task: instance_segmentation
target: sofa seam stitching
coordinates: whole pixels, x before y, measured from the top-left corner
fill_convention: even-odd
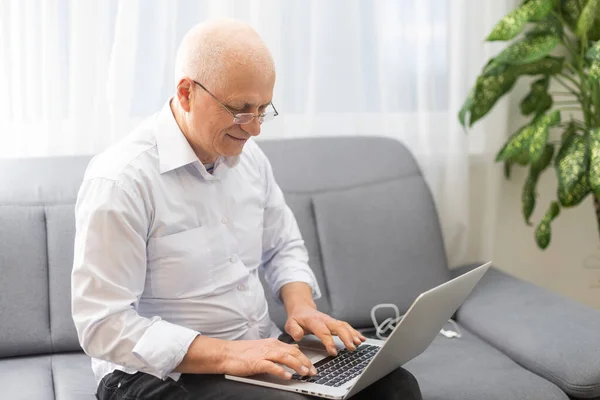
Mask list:
[[[51,348],[51,352],[53,355],[55,351],[54,346],[52,332],[51,302],[51,295],[50,272],[50,265],[49,242],[49,234],[47,212],[47,208],[44,204],[43,211],[45,232],[47,271],[48,295],[48,321],[50,344]]]
[[[331,293],[328,280],[326,269],[324,266],[324,260],[323,247],[321,241],[321,235],[319,231],[319,225],[317,219],[315,206],[313,197],[311,194],[310,199],[310,205],[311,215],[314,219],[315,223],[315,230],[317,238],[317,243],[319,250],[319,260],[321,264],[323,275],[324,280],[324,284],[327,295],[327,297],[331,298]],[[330,299],[326,299],[329,304],[331,313],[333,310],[333,305]]]
[[[405,179],[418,178],[423,178],[422,174],[413,174],[409,175],[403,175],[385,179],[358,184],[352,185],[342,186],[331,189],[318,190],[296,191],[290,191],[282,190],[287,194],[298,195],[302,194],[307,195],[316,195],[326,193],[338,192],[345,191],[358,188],[374,186],[381,184],[393,182],[398,181]]]
[[[54,355],[52,355],[50,356],[51,372],[50,377],[51,379],[52,391],[54,395],[54,398],[56,398],[55,385],[55,380],[53,364],[53,359]]]

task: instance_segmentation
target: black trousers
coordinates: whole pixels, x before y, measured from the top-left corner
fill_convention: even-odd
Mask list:
[[[116,370],[103,378],[99,385],[96,397],[100,400],[137,400],[156,399],[160,400],[233,399],[237,400],[254,399],[258,400],[269,399],[283,399],[290,400],[313,399],[315,397],[293,392],[289,392],[228,380],[222,375],[206,375],[182,374],[178,382],[169,378],[163,380],[148,374],[140,372],[133,374],[129,374]],[[403,368],[399,368],[352,397],[354,399],[386,399],[409,400],[422,400],[420,389],[415,377]]]

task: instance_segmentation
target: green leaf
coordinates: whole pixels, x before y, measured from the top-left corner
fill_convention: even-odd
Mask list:
[[[560,4],[562,16],[566,21],[571,30],[575,31],[577,26],[578,20],[580,19],[581,9],[578,4],[583,0],[560,0]],[[592,25],[592,28],[587,32],[588,39],[593,41],[600,40],[600,15],[597,15],[595,20]]]
[[[572,137],[576,133],[577,129],[575,123],[571,121],[561,136],[561,144],[563,144]]]
[[[548,143],[545,147],[541,157],[534,163],[532,164],[531,168],[531,172],[538,175],[542,172],[551,164],[554,153],[554,145]]]
[[[594,60],[591,65],[588,71],[588,76],[592,81],[596,81],[600,80],[600,61]]]
[[[595,20],[600,12],[600,0],[588,0],[581,13],[578,20],[576,30],[576,35],[581,38],[586,37],[588,32],[592,27]]]
[[[563,34],[563,27],[561,21],[553,15],[548,15],[545,19],[535,24],[531,30],[527,32],[527,36],[536,36],[546,34],[550,34],[559,37]]]
[[[496,161],[511,161],[523,165],[527,165],[529,162],[529,144],[534,132],[532,124],[521,127],[516,133],[511,136],[504,146],[499,152],[496,157]]]
[[[532,214],[535,207],[536,190],[537,176],[533,176],[530,174],[527,178],[525,183],[523,187],[522,198],[522,209],[524,220],[527,225],[531,225],[530,218]]]
[[[562,144],[555,161],[558,179],[558,198],[562,206],[567,207],[571,207],[578,204],[589,194],[590,190],[587,171],[587,141],[582,135],[573,135]]]
[[[557,36],[546,34],[547,35],[542,35],[527,37],[510,45],[495,58],[498,63],[519,64],[527,64],[540,59],[546,56],[556,47],[560,40]]]
[[[590,48],[586,54],[586,58],[593,60],[600,61],[600,41],[598,41]]]
[[[523,29],[528,21],[534,21],[544,19],[553,7],[553,0],[532,0],[525,3],[508,14],[501,20],[497,23],[488,37],[486,41],[494,41],[499,40],[504,41],[509,40],[517,36]]]
[[[536,116],[542,114],[552,107],[553,102],[552,98],[547,91],[549,83],[549,77],[545,77],[532,83],[530,93],[524,98],[520,104],[520,108],[523,115],[529,115],[535,112]]]
[[[580,15],[581,10],[578,3],[579,0],[560,0],[561,13],[563,17],[571,29],[575,28]]]
[[[588,31],[587,36],[588,36],[588,40],[595,41],[596,41],[600,40],[600,12],[599,15],[598,15],[593,23],[592,28]]]
[[[542,155],[537,162],[533,163],[531,166],[529,175],[523,188],[522,199],[522,208],[525,221],[527,225],[531,225],[529,220],[535,207],[535,201],[537,193],[536,190],[537,183],[540,175],[551,163],[554,152],[554,145],[547,144],[544,148]]]
[[[547,17],[550,12],[554,6],[554,0],[530,0],[522,7],[526,8],[527,15],[528,21],[533,22],[542,20]]]
[[[554,111],[549,114],[541,116],[532,123],[533,127],[533,133],[529,145],[529,159],[531,163],[537,163],[544,151],[548,140],[550,126],[554,126],[560,122],[560,111]]]
[[[505,161],[504,164],[504,174],[506,178],[506,179],[510,179],[511,176],[512,162],[508,161]]]
[[[509,40],[517,36],[523,29],[528,21],[527,20],[527,16],[522,6],[512,11],[496,24],[492,31],[486,40],[489,41],[504,41]]]
[[[517,76],[524,75],[541,75],[539,74],[547,75],[556,74],[562,71],[564,62],[564,57],[554,57],[548,56],[529,64],[513,65],[509,66],[505,73],[509,75],[513,75]]]
[[[499,64],[493,58],[486,66],[483,74],[479,76],[473,90],[473,100],[467,99],[458,116],[463,126],[466,124],[466,116],[467,112],[471,112],[469,124],[470,127],[478,120],[487,114],[498,100],[511,89],[520,75],[544,75],[555,74],[563,70],[564,58],[550,57],[545,57],[532,63],[519,65],[513,65]]]
[[[545,214],[542,220],[538,226],[535,232],[535,238],[537,243],[540,248],[545,249],[550,242],[551,238],[551,222],[558,216],[560,212],[560,208],[557,202],[552,202],[549,208]]]
[[[590,130],[588,135],[589,141],[590,154],[589,175],[589,181],[591,190],[598,196],[600,196],[600,128],[595,128]]]
[[[466,115],[468,111],[469,113],[472,106],[475,89],[474,87],[470,92],[461,109],[458,115],[459,120],[462,126],[466,128]]]
[[[516,81],[516,76],[504,74],[499,75],[485,76],[483,75],[478,78],[475,87],[475,91],[472,104],[470,108],[471,113],[470,120],[471,127],[475,122],[483,117],[503,95],[510,91]]]

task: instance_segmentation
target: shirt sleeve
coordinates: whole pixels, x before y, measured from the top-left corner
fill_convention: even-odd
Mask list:
[[[285,284],[293,282],[305,282],[311,287],[313,299],[321,297],[321,292],[314,274],[308,264],[308,253],[293,213],[285,201],[283,193],[275,180],[270,163],[264,154],[260,154],[263,161],[266,184],[266,197],[264,215],[263,246],[263,255],[262,264],[264,268],[266,281],[270,286],[276,300],[281,303],[280,293],[281,289]]]
[[[72,314],[82,348],[90,356],[151,374],[164,380],[181,362],[193,340],[199,333],[193,330],[164,321],[160,317],[144,318],[138,314],[136,308],[144,288],[146,275],[146,243],[150,216],[140,196],[119,182],[103,178],[94,178],[83,183],[79,193],[75,209],[76,229],[72,278]]]

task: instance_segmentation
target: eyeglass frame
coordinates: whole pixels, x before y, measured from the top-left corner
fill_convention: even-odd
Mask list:
[[[200,83],[192,79],[192,81],[199,86],[215,100],[228,112],[232,115],[234,119],[232,123],[240,125],[245,125],[251,122],[257,117],[259,124],[265,123],[265,117],[267,113],[258,114],[250,113],[239,113],[235,114],[231,111],[229,107],[222,102],[215,96],[204,86]],[[271,105],[273,108],[273,118],[266,121],[274,119],[279,114],[271,100],[268,105]],[[253,118],[246,122],[241,123],[237,121],[242,117],[250,116],[250,114]]]

